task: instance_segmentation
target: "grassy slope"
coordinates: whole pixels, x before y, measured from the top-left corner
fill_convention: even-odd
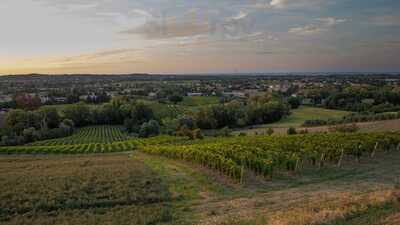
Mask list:
[[[301,126],[304,122],[306,120],[319,120],[340,119],[349,114],[349,112],[336,110],[333,110],[321,108],[305,106],[302,106],[298,109],[293,110],[291,114],[287,117],[276,123],[270,124],[266,126],[269,127],[297,127]]]
[[[0,224],[84,224],[162,224],[181,225],[185,224],[230,225],[259,225],[278,224],[293,224],[297,225],[310,224],[355,225],[398,224],[399,213],[400,179],[400,153],[378,155],[375,159],[364,158],[360,164],[346,158],[342,169],[329,166],[319,171],[302,166],[299,174],[288,174],[276,177],[271,182],[248,173],[242,186],[222,176],[207,169],[182,162],[136,152],[129,156],[125,154],[96,156],[46,156],[4,157],[0,159]]]
[[[185,221],[184,224],[197,224],[220,225],[226,224],[233,225],[254,225],[279,224],[293,224],[297,225],[308,224],[330,224],[351,225],[366,224],[375,225],[382,224],[382,220],[391,215],[394,217],[393,222],[400,211],[398,197],[400,193],[400,166],[396,163],[400,158],[400,152],[392,155],[381,155],[374,159],[364,159],[359,165],[352,160],[347,160],[343,168],[339,169],[331,166],[320,171],[303,168],[299,175],[287,175],[275,178],[271,181],[266,181],[251,174],[247,174],[244,186],[236,185],[205,169],[180,162],[158,157],[135,153],[134,158],[143,162],[150,167],[159,172],[169,185],[171,194],[176,197],[173,205],[175,222]],[[362,223],[367,220],[371,223]],[[390,204],[393,200],[396,204]]]
[[[180,105],[189,106],[202,106],[207,105],[218,104],[219,102],[219,98],[214,96],[198,96],[188,97],[189,96],[185,97],[184,98],[183,102],[179,103]]]
[[[180,115],[193,109],[190,108],[192,107],[183,106],[179,105],[165,104],[160,103],[156,101],[143,100],[139,100],[149,106],[153,111],[156,117],[159,118],[164,118],[166,117],[175,118]]]
[[[127,155],[110,155],[106,156],[86,156],[70,157],[66,156],[60,157],[53,156],[45,157],[6,157],[0,158],[0,224],[8,225],[15,224],[49,225],[58,224],[111,224],[120,225],[135,224],[139,225],[152,224],[160,224],[171,221],[170,196],[167,187],[163,182],[159,175],[140,162],[129,159]]]

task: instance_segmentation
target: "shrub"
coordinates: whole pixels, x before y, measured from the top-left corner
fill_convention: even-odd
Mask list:
[[[350,124],[346,124],[333,126],[329,128],[329,131],[332,132],[350,133],[354,133],[358,131],[359,129],[359,127],[354,123]]]
[[[142,124],[142,125],[139,132],[139,136],[147,138],[147,137],[156,136],[160,134],[160,126],[158,122],[154,120],[150,120],[149,122]]]
[[[268,128],[267,133],[270,137],[274,132],[275,131],[271,128]]]
[[[291,127],[287,130],[287,134],[289,135],[293,135],[297,134],[297,132],[295,128]]]

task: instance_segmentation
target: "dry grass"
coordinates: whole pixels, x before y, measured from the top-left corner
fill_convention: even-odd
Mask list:
[[[389,120],[385,121],[379,121],[371,122],[357,123],[357,125],[360,129],[360,132],[383,132],[400,131],[400,120]],[[329,132],[329,126],[320,126],[318,127],[308,127],[310,128],[296,127],[297,131],[306,130],[310,133]],[[267,132],[267,128],[258,128],[254,129],[242,130],[235,132],[237,133],[244,132],[250,135],[254,135],[256,134],[261,135],[265,135]],[[290,127],[275,127],[277,128],[273,128],[275,134],[283,135],[287,133],[287,129]]]
[[[225,202],[224,206],[219,206],[232,209],[236,208],[235,212],[230,211],[226,211],[224,215],[207,219],[199,223],[202,225],[215,225],[236,224],[241,225],[245,224],[258,225],[304,225],[323,224],[343,218],[349,215],[366,211],[369,207],[379,207],[388,203],[400,203],[400,189],[389,189],[387,190],[381,190],[364,193],[360,193],[355,191],[349,192],[319,192],[314,194],[301,196],[302,195],[286,193],[286,198],[283,196],[269,198],[265,196],[254,199],[249,199],[243,198]],[[399,225],[394,221],[398,221],[400,215],[396,214],[386,220],[388,224]],[[269,201],[269,204],[263,205],[262,201]],[[281,197],[281,202],[275,202]]]
[[[104,156],[22,157],[17,158],[11,157],[0,158],[0,224],[9,225],[41,224],[39,225],[68,224],[153,224],[171,219],[169,205],[170,197],[167,187],[163,183],[159,176],[143,164],[137,161],[132,160],[126,155],[108,155]]]

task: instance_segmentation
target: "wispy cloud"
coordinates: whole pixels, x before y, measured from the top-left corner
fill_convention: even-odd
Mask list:
[[[233,20],[240,20],[246,18],[248,15],[248,13],[243,11],[240,11],[239,14],[231,18]]]
[[[385,26],[400,26],[400,15],[384,15],[380,16],[377,16],[372,18],[370,23],[374,25]]]
[[[209,32],[210,27],[208,23],[203,23],[191,21],[187,21],[180,23],[174,18],[170,18],[163,21],[149,21],[137,27],[126,30],[120,32],[121,34],[134,35],[139,35],[144,37],[148,39],[167,39],[181,37],[187,37],[194,36],[202,34]]]
[[[327,31],[333,27],[342,23],[346,22],[346,19],[339,19],[331,17],[328,17],[324,18],[319,18],[317,19],[318,23],[305,25],[306,26],[296,27],[290,28],[288,32],[291,33],[299,35],[313,35],[321,33]]]
[[[325,1],[323,0],[271,0],[269,4],[270,7],[275,8],[281,9],[288,8],[301,8],[299,7],[312,8],[320,5]]]

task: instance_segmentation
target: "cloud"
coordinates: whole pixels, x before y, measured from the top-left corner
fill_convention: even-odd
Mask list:
[[[327,17],[325,18],[321,18],[317,19],[317,20],[322,22],[324,26],[335,26],[342,23],[346,22],[346,19],[338,19],[331,17]]]
[[[384,26],[400,26],[400,16],[398,15],[383,15],[385,16],[381,16],[373,17],[371,20],[371,24],[375,25]]]
[[[310,35],[314,34],[319,33],[322,31],[322,28],[316,25],[306,25],[302,27],[297,27],[291,28],[289,29],[289,33],[292,33],[300,35]]]
[[[151,18],[154,16],[151,13],[145,10],[141,9],[132,9],[131,12],[132,14],[142,16],[140,17]]]
[[[271,0],[268,7],[280,9],[289,8],[304,8],[302,7],[308,8],[312,8],[317,6],[323,3],[325,1],[323,0]]]
[[[241,20],[247,17],[248,15],[248,13],[241,11],[240,10],[239,14],[231,18],[233,20]]]
[[[179,23],[177,21],[175,18],[170,18],[163,21],[156,21],[154,20],[146,22],[140,26],[136,27],[126,30],[120,32],[121,34],[134,35],[139,35],[143,36],[148,39],[165,39],[183,37],[187,37],[199,35],[209,32],[210,28],[209,24],[206,22],[198,22],[190,20]]]
[[[327,31],[333,27],[345,22],[346,22],[346,19],[339,19],[331,17],[328,17],[324,18],[319,18],[317,19],[318,23],[314,24],[304,25],[306,26],[290,28],[288,32],[293,34],[306,36],[309,35],[313,35],[321,33]]]

